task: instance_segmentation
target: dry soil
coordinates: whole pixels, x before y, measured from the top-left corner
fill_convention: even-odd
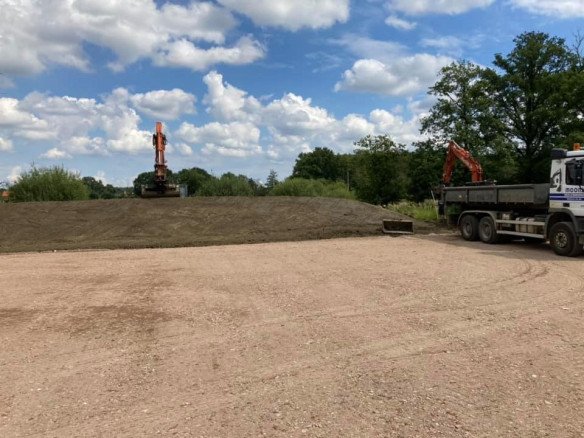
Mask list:
[[[15,254],[0,254],[0,436],[173,436],[236,437],[246,436],[317,437],[363,436],[578,437],[584,429],[584,276],[581,259],[557,258],[549,248],[518,243],[492,246],[465,242],[454,236],[379,237],[213,247]]]
[[[355,201],[326,198],[266,197],[220,197],[210,198],[123,199],[76,202],[55,202],[0,204],[0,252],[36,251],[82,249],[102,249],[197,246],[278,241],[291,241],[380,234],[382,219],[399,219],[404,217],[379,207]],[[433,232],[433,227],[417,222],[417,233]]]

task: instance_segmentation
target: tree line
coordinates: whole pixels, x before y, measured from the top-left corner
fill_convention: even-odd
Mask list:
[[[414,143],[410,149],[392,139],[391,134],[376,136],[369,135],[356,141],[353,153],[342,154],[333,152],[334,145],[315,147],[311,152],[299,154],[290,177],[280,182],[275,171],[270,171],[264,185],[246,176],[226,173],[217,178],[199,167],[168,173],[169,182],[187,185],[189,194],[197,196],[254,196],[275,195],[332,196],[355,198],[369,203],[382,204],[406,199],[421,201],[431,196],[431,190],[439,185],[448,141],[453,140],[470,151],[482,165],[488,179],[508,184],[519,183],[545,182],[549,180],[550,152],[553,147],[569,147],[572,143],[584,141],[584,58],[582,52],[584,38],[577,34],[571,47],[563,39],[539,32],[527,32],[515,37],[513,50],[506,54],[495,54],[491,67],[483,67],[466,60],[457,61],[443,68],[437,81],[427,92],[436,100],[427,115],[421,120],[421,134],[427,139]],[[79,178],[84,189],[74,192],[83,199],[132,196],[132,190],[105,185],[91,177]],[[154,172],[143,172],[133,181],[133,195],[139,195],[141,184],[151,184]],[[471,180],[467,170],[458,165],[453,178],[454,185]],[[18,191],[22,178],[10,188],[13,193]],[[24,176],[40,178],[38,169]],[[72,175],[61,169],[61,176],[71,179]],[[30,196],[18,199],[29,200]]]

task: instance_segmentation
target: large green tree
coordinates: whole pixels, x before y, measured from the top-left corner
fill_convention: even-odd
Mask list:
[[[327,148],[316,147],[313,151],[299,154],[292,172],[292,177],[296,178],[315,179],[324,179],[334,181],[339,178],[339,161],[337,156],[331,149]]]
[[[512,141],[518,161],[519,180],[523,182],[541,182],[549,179],[549,151],[557,142],[570,118],[570,109],[563,89],[568,73],[572,66],[572,54],[566,45],[564,40],[541,32],[526,32],[515,38],[515,47],[508,55],[496,54],[494,62],[495,69],[488,69],[484,75],[490,85],[496,108],[497,116],[501,121],[507,138]]]
[[[374,136],[369,135],[355,142],[356,149],[355,154],[354,186],[358,199],[375,204],[381,204],[398,201],[406,197],[409,182],[407,162],[408,156],[404,146],[396,143],[387,135]]]
[[[446,145],[448,141],[453,140],[476,156],[487,154],[494,142],[500,142],[503,130],[501,123],[494,113],[494,104],[491,94],[492,90],[489,83],[483,79],[483,69],[477,65],[467,61],[453,62],[441,70],[439,80],[430,89],[428,93],[436,97],[436,102],[431,109],[429,115],[422,119],[422,125],[421,132],[430,136],[436,142]]]
[[[188,194],[191,196],[195,194],[206,182],[214,178],[214,177],[205,170],[197,167],[194,167],[190,169],[183,169],[179,171],[176,175],[176,179],[179,184],[187,185],[188,189]]]

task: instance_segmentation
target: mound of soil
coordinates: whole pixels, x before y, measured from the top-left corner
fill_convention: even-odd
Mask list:
[[[290,241],[380,234],[382,219],[401,219],[405,217],[379,207],[355,201],[325,198],[268,197],[218,197],[214,198],[186,198],[132,199],[4,204],[0,205],[0,252],[63,250],[198,246],[278,241]],[[430,224],[416,223],[416,232],[424,233],[433,230]]]

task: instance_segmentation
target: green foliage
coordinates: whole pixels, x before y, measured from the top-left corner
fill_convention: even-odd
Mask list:
[[[187,185],[188,189],[188,194],[193,195],[207,182],[215,178],[205,170],[200,168],[195,167],[190,169],[183,169],[177,173],[176,177],[177,183]]]
[[[292,178],[319,179],[324,179],[334,181],[340,177],[339,164],[338,156],[330,149],[317,147],[312,152],[302,153],[297,158],[292,174]]]
[[[421,202],[430,196],[431,191],[435,190],[442,180],[443,165],[445,160],[445,155],[444,148],[431,141],[426,141],[417,143],[413,152],[411,152],[408,162],[408,171],[411,184],[409,190],[410,197],[417,202]]]
[[[280,183],[278,179],[278,176],[276,171],[272,169],[271,169],[267,178],[266,185],[267,190],[269,191],[271,190]]]
[[[497,114],[501,121],[507,138],[514,141],[514,147],[518,162],[519,180],[526,183],[547,181],[549,177],[549,152],[564,130],[566,121],[570,115],[570,107],[566,105],[567,95],[562,91],[573,64],[573,55],[566,46],[564,40],[539,32],[526,32],[514,39],[515,47],[508,55],[496,54],[494,64],[498,71],[490,69],[485,72],[485,77],[491,86]]]
[[[212,178],[204,182],[196,194],[200,196],[254,196],[254,189],[250,183],[250,181],[245,175],[236,175],[232,173],[225,173],[219,178]]]
[[[55,166],[50,168],[39,168],[33,167],[19,176],[15,184],[10,187],[11,201],[18,202],[43,201],[58,201],[81,200],[89,199],[89,191],[78,175],[63,168]]]
[[[406,197],[409,183],[407,159],[408,155],[404,146],[396,144],[387,136],[366,136],[355,143],[356,148],[354,164],[355,166],[353,182],[358,199],[367,202],[377,204],[383,204],[397,201]]]
[[[109,199],[125,197],[127,191],[122,188],[117,188],[110,184],[105,185],[100,181],[92,177],[83,177],[82,180],[85,185],[89,191],[89,199]]]
[[[411,217],[417,220],[428,221],[434,221],[438,220],[437,205],[433,200],[424,200],[426,201],[415,203],[417,202],[403,201],[387,205],[388,209]]]
[[[275,186],[271,191],[269,195],[278,196],[295,196],[318,197],[324,197],[348,199],[354,199],[353,193],[349,191],[344,183],[321,180],[298,178],[290,178]]]

